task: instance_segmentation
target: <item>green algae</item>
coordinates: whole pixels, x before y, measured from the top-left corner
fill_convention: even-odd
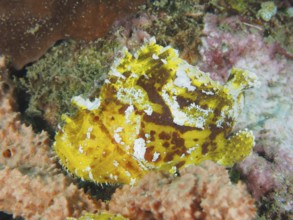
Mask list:
[[[78,43],[74,41],[65,41],[54,47],[40,60],[31,66],[27,67],[27,77],[16,80],[18,85],[30,95],[29,106],[26,110],[27,117],[43,117],[50,125],[54,126],[60,121],[61,112],[66,112],[73,113],[74,109],[70,106],[70,101],[72,97],[78,94],[84,94],[88,97],[99,92],[100,87],[108,71],[116,52],[119,47],[117,43],[100,39],[94,42],[87,44]]]

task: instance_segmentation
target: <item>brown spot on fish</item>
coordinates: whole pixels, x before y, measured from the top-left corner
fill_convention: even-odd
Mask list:
[[[208,146],[209,144],[205,142],[202,146],[202,154],[204,155],[208,153]]]
[[[145,160],[150,161],[152,161],[153,156],[153,152],[154,146],[151,146],[146,148],[146,152],[144,156]]]
[[[163,133],[162,131],[159,135],[159,138],[163,140],[167,140],[171,139],[171,135],[163,131]]]
[[[173,152],[168,152],[165,157],[164,160],[164,162],[168,162],[173,160],[174,154]]]
[[[176,168],[178,169],[184,165],[185,163],[185,161],[180,161],[180,162],[176,164]]]
[[[164,142],[162,145],[163,147],[168,148],[170,146],[169,142]]]

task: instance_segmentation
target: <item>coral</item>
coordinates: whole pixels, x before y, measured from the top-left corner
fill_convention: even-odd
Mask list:
[[[268,54],[272,54],[273,53],[288,57],[291,60],[293,56],[290,53],[292,47],[290,43],[292,40],[289,34],[286,38],[287,31],[292,30],[293,22],[289,22],[286,28],[279,24],[278,27],[273,30],[268,29],[267,31],[274,33],[266,38],[263,37],[263,33],[266,29],[258,24],[250,23],[238,16],[225,17],[223,18],[211,14],[207,14],[204,19],[205,25],[203,32],[205,36],[201,38],[202,44],[200,47],[201,60],[199,60],[198,65],[202,70],[210,73],[213,79],[224,82],[228,79],[227,70],[235,66],[238,61],[242,59],[242,57],[247,57],[256,51],[256,48],[260,49],[261,43],[264,48],[269,48]],[[268,46],[264,41],[271,42]],[[277,35],[283,35],[281,37]]]
[[[257,200],[257,204],[259,211],[259,216],[268,219],[291,219],[289,216],[293,209],[292,202],[292,190],[293,156],[292,145],[293,141],[291,133],[293,132],[292,121],[293,102],[292,79],[293,64],[291,56],[281,50],[278,41],[271,39],[269,44],[263,36],[264,29],[260,26],[255,26],[253,23],[249,28],[241,18],[233,17],[223,19],[217,16],[211,15],[205,16],[205,33],[209,35],[203,38],[203,46],[201,50],[203,55],[203,59],[199,65],[205,70],[213,73],[213,78],[222,78],[222,76],[217,76],[216,73],[225,73],[226,68],[232,66],[240,68],[245,68],[253,72],[257,75],[261,85],[256,89],[246,91],[243,112],[238,118],[238,122],[236,126],[240,128],[247,127],[254,131],[256,143],[253,154],[237,165],[237,171],[240,172],[241,178],[246,182],[248,189]],[[213,63],[220,63],[226,64],[215,67],[211,65]],[[290,22],[287,27],[290,31]],[[224,31],[222,25],[226,25]],[[286,49],[290,47],[289,43]]]
[[[105,211],[101,212],[100,212],[96,214],[87,213],[84,215],[78,218],[79,219],[73,218],[67,218],[67,220],[127,220],[127,218],[125,218],[122,216],[118,214],[119,215],[116,215],[109,213]]]
[[[215,15],[209,14],[204,17],[205,26],[203,31],[204,35],[201,40],[202,40],[202,45],[200,46],[201,60],[198,64],[201,70],[205,71],[210,73],[212,78],[220,81],[225,82],[228,78],[228,70],[233,67],[238,60],[244,55],[248,53],[252,47],[248,47],[248,45],[254,45],[262,38],[260,34],[257,33],[260,27],[256,26],[248,26],[243,22],[242,22],[240,17],[236,16],[222,18]]]
[[[113,195],[109,205],[109,211],[116,213],[120,213],[130,219],[141,219],[145,220],[150,219],[163,220],[178,219],[204,219],[208,220],[227,219],[237,219],[241,220],[254,218],[256,211],[253,200],[246,190],[244,185],[240,183],[236,185],[231,184],[226,169],[209,161],[205,161],[202,165],[198,166],[192,165],[180,171],[180,175],[176,177],[170,174],[155,172],[148,173],[137,185],[132,187],[127,185],[122,188],[117,190]]]
[[[56,0],[52,1],[46,0],[42,0],[37,3],[33,0],[29,0],[12,3],[10,0],[3,0],[0,4],[0,14],[1,18],[0,22],[1,36],[0,44],[1,52],[7,55],[11,56],[14,67],[20,69],[25,65],[39,59],[46,51],[50,47],[57,41],[62,39],[69,38],[88,41],[93,40],[104,35],[108,30],[111,24],[116,20],[137,10],[137,6],[145,3],[145,0],[130,1],[124,0],[101,1],[89,0],[62,1]]]
[[[90,199],[80,190],[61,174],[57,174],[55,165],[55,161],[52,157],[52,153],[49,146],[49,138],[46,132],[42,132],[39,134],[35,134],[31,127],[21,124],[19,113],[14,112],[15,108],[15,102],[13,98],[14,87],[7,79],[5,70],[1,71],[0,92],[0,137],[1,141],[0,146],[0,183],[1,187],[0,192],[0,210],[18,216],[18,215],[28,219],[63,219],[67,216],[79,216],[83,210],[94,211],[99,207],[99,204]]]
[[[260,215],[264,216],[268,219],[288,219],[292,218],[293,202],[293,190],[292,186],[293,180],[293,152],[292,148],[293,140],[292,136],[293,128],[293,117],[291,113],[293,110],[293,95],[292,85],[293,79],[292,75],[293,67],[293,61],[280,56],[276,52],[273,46],[267,45],[261,41],[251,51],[240,59],[234,64],[239,67],[245,67],[256,73],[259,77],[261,85],[257,91],[253,90],[247,92],[246,97],[246,106],[244,106],[244,113],[239,118],[239,126],[248,126],[255,131],[256,139],[256,146],[252,155],[247,158],[242,162],[238,166],[243,178],[246,182],[250,191],[258,201],[258,205],[260,208]],[[253,106],[257,103],[257,108]]]
[[[11,83],[4,79],[4,73],[1,78],[0,85],[1,90],[0,93],[0,137],[1,141],[0,146],[0,164],[7,166],[11,168],[21,168],[36,167],[44,169],[53,166],[53,162],[50,156],[49,142],[49,138],[46,132],[42,132],[39,134],[35,134],[31,127],[21,124],[18,113],[14,112],[15,105],[14,101],[13,96],[14,89]]]
[[[4,70],[0,69],[0,74],[1,72],[0,79],[0,101],[1,99],[0,106],[0,114],[1,118],[0,125],[2,129],[7,125],[8,125],[10,121],[18,116],[15,112],[14,114],[15,101],[13,98],[14,88],[7,80],[6,70],[3,66]],[[7,118],[9,115],[11,118],[12,119]]]
[[[0,183],[1,187],[0,192],[0,210],[3,210],[8,213],[13,213],[14,216],[21,216],[27,219],[51,219],[62,220],[69,216],[77,217],[81,215],[83,210],[93,212],[100,207],[99,203],[93,201],[73,184],[70,184],[62,174],[56,175],[52,177],[48,176],[43,178],[34,176],[24,175],[18,170],[6,168],[0,171]]]
[[[65,126],[58,131],[55,137],[54,149],[62,165],[72,173],[82,178],[98,182],[127,183],[134,184],[150,167],[175,173],[178,168],[193,164],[198,164],[205,160],[212,160],[224,165],[232,165],[236,162],[240,161],[250,153],[254,143],[253,134],[247,130],[239,131],[232,136],[231,131],[241,109],[243,96],[242,91],[256,84],[256,79],[254,74],[238,69],[232,69],[228,82],[224,86],[210,79],[208,75],[178,57],[177,51],[170,47],[161,47],[152,39],[133,55],[125,50],[120,59],[115,60],[108,77],[101,90],[100,97],[92,100],[86,100],[79,96],[72,98],[73,103],[78,107],[77,115],[71,118],[64,114]]]

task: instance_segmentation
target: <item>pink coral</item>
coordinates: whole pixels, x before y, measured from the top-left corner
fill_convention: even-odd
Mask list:
[[[114,26],[113,27],[113,31],[120,34],[118,38],[117,36],[117,40],[121,45],[125,45],[129,50],[134,49],[140,47],[144,41],[145,40],[150,38],[151,36],[144,29],[152,24],[152,23],[156,18],[153,16],[149,15],[145,13],[141,13],[138,17],[133,16],[126,19],[122,19],[116,22]]]
[[[53,166],[53,162],[50,156],[49,139],[48,134],[44,131],[39,134],[35,134],[32,129],[32,127],[28,127],[19,120],[19,114],[14,111],[15,102],[14,104],[13,94],[14,90],[12,85],[8,81],[3,79],[0,83],[0,137],[1,141],[0,146],[0,163],[11,168],[20,167],[20,166],[31,167],[33,166],[41,168]]]
[[[27,219],[47,219],[62,220],[69,216],[79,217],[82,213],[82,210],[95,211],[99,206],[98,202],[94,202],[85,195],[83,191],[78,189],[75,185],[71,184],[62,174],[46,177],[23,175],[19,170],[6,168],[6,169],[0,171],[0,185],[2,186],[0,190],[0,209],[12,214],[15,216],[21,216]]]
[[[273,171],[273,167],[271,164],[267,164],[267,162],[264,158],[260,157],[256,154],[253,154],[245,160],[245,161],[241,166],[241,171],[242,175],[246,175],[247,177],[246,181],[247,185],[254,197],[254,198],[258,199],[262,196],[276,187],[276,183],[274,179],[274,176],[272,176]]]
[[[200,64],[201,68],[211,72],[213,78],[219,79],[223,82],[228,76],[220,73],[223,73],[232,66],[248,70],[256,73],[260,82],[259,87],[246,92],[243,112],[238,119],[238,129],[242,127],[248,127],[253,130],[256,138],[256,144],[253,154],[237,165],[237,167],[241,174],[242,179],[246,182],[248,189],[258,201],[259,210],[259,214],[264,213],[264,217],[269,219],[284,218],[288,218],[290,211],[292,214],[293,206],[292,198],[293,190],[292,184],[293,180],[293,150],[292,146],[293,140],[293,117],[292,113],[293,109],[293,75],[292,77],[293,65],[292,56],[278,45],[276,42],[267,43],[264,37],[264,28],[245,21],[240,17],[221,18],[215,15],[206,15],[205,20],[205,27],[204,31],[206,35],[202,39],[203,45],[200,50],[203,58]],[[214,62],[219,65],[213,65]]]
[[[254,206],[254,201],[247,192],[244,185],[240,183],[236,185],[231,184],[226,169],[214,163],[208,161],[199,166],[190,166],[181,171],[179,176],[175,177],[169,174],[154,172],[147,174],[135,187],[126,186],[116,191],[109,204],[110,211],[121,214],[131,219],[163,219],[167,220],[176,219],[214,219],[237,219],[241,220],[248,219],[253,219],[256,210]]]
[[[266,46],[263,41],[263,35],[262,37],[263,28],[259,26],[244,22],[244,18],[237,16],[227,17],[221,18],[215,15],[207,14],[204,19],[205,24],[203,32],[205,36],[201,38],[202,44],[200,51],[202,57],[199,66],[203,71],[211,73],[211,77],[220,81],[226,81],[228,76],[227,74],[232,67],[243,57],[247,55],[251,55],[252,52]],[[273,50],[272,46],[269,50]]]

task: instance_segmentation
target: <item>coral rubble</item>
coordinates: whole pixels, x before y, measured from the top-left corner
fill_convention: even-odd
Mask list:
[[[256,213],[254,201],[247,192],[244,185],[241,182],[236,185],[231,184],[227,172],[224,168],[209,161],[205,161],[201,166],[190,166],[180,171],[180,175],[177,177],[166,173],[152,172],[148,174],[139,182],[137,186],[132,187],[127,185],[115,192],[109,204],[109,210],[115,213],[120,213],[129,219],[142,220],[154,219],[158,220],[185,219],[198,219],[215,220],[219,219],[234,220],[234,219],[245,220],[253,219]]]
[[[246,157],[251,152],[254,142],[252,133],[246,130],[240,131],[233,135],[230,134],[240,111],[243,97],[242,92],[256,83],[256,78],[254,74],[238,69],[232,69],[228,82],[223,86],[212,80],[207,75],[178,57],[177,51],[170,47],[163,47],[156,44],[153,38],[133,55],[126,51],[122,54],[122,58],[115,60],[108,77],[105,81],[99,97],[92,100],[85,100],[79,96],[73,98],[73,102],[79,109],[76,116],[71,118],[64,115],[66,125],[58,131],[55,138],[54,149],[60,160],[61,164],[71,172],[82,178],[100,183],[107,182],[133,183],[144,174],[146,169],[155,168],[175,173],[178,168],[193,164],[198,164],[205,160],[212,160],[224,165],[232,165]]]

